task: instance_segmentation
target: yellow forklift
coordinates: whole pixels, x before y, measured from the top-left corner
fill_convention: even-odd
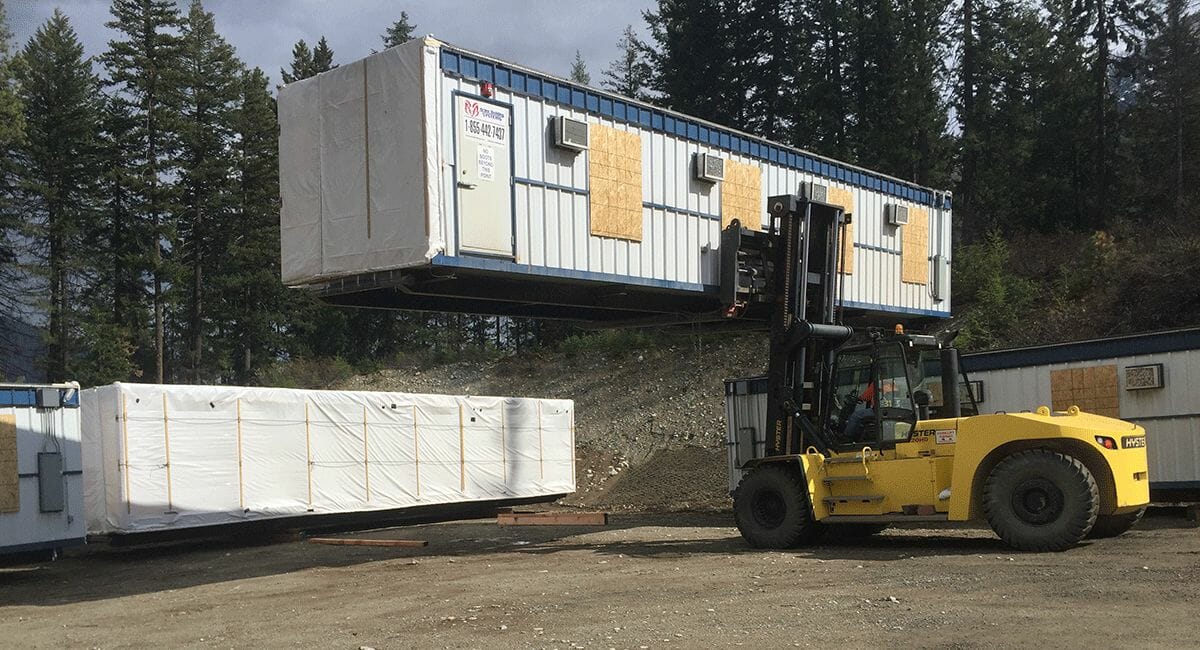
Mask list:
[[[826,200],[823,186],[807,184],[795,195],[769,198],[770,226],[762,232],[743,228],[735,221],[722,232],[722,296],[726,318],[770,321],[769,375],[756,381],[732,379],[727,385],[727,401],[746,394],[735,387],[757,384],[766,397],[761,408],[729,408],[733,468],[742,477],[733,495],[736,523],[746,542],[757,548],[789,548],[811,543],[827,532],[844,537],[872,534],[897,523],[986,520],[999,537],[1018,550],[1062,551],[1089,537],[1118,536],[1139,520],[1149,500],[1145,430],[1135,424],[1070,409],[1056,413],[1043,406],[1032,412],[979,415],[950,336],[938,337],[872,328],[860,331],[843,324],[838,269],[842,233],[851,216]]]

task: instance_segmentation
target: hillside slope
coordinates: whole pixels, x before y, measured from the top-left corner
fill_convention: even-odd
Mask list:
[[[725,458],[724,379],[764,373],[767,349],[764,335],[744,335],[714,341],[709,338],[684,339],[679,344],[653,349],[610,350],[571,355],[562,352],[525,354],[488,362],[460,362],[428,368],[394,368],[352,378],[338,386],[344,389],[559,398],[575,400],[578,471],[578,492],[563,501],[568,504],[611,509],[651,510],[716,509],[728,507]]]

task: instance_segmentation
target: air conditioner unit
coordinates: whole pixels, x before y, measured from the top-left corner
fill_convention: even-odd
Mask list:
[[[725,159],[711,154],[703,153],[697,153],[695,159],[695,174],[697,179],[713,183],[724,180],[725,176]]]
[[[552,117],[552,127],[555,146],[566,149],[577,151],[583,151],[588,149],[588,122],[572,119],[565,116]]]
[[[904,206],[893,204],[885,205],[885,215],[887,223],[894,226],[900,226],[909,224],[908,213],[908,208]]]
[[[828,196],[828,186],[813,182],[802,182],[798,189],[798,193],[801,198],[811,201],[822,203],[827,202]]]
[[[1130,366],[1125,367],[1125,390],[1139,390],[1164,388],[1163,363]]]

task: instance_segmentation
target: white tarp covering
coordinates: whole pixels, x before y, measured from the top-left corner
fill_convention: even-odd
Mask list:
[[[443,249],[440,218],[435,213],[439,198],[436,108],[437,42],[417,39],[287,86],[279,91],[281,215],[281,275],[285,284],[302,284],[352,273],[384,270],[423,264]]]
[[[265,388],[116,384],[82,391],[85,496],[90,533],[138,532],[298,515],[386,510],[423,505],[558,495],[574,491],[573,401],[563,400]]]

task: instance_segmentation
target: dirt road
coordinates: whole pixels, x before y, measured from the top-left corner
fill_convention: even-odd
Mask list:
[[[875,538],[787,552],[753,551],[741,542],[727,515],[616,515],[606,529],[502,528],[486,521],[426,525],[372,532],[371,536],[430,540],[425,550],[322,546],[298,542],[256,545],[208,543],[146,549],[92,550],[45,566],[0,569],[0,644],[9,647],[267,647],[290,646],[341,648],[594,648],[851,646],[987,647],[1049,645],[1056,647],[1188,647],[1196,643],[1195,616],[1200,598],[1200,532],[1177,519],[1151,518],[1129,534],[1055,555],[1011,552],[984,530],[891,530]]]

